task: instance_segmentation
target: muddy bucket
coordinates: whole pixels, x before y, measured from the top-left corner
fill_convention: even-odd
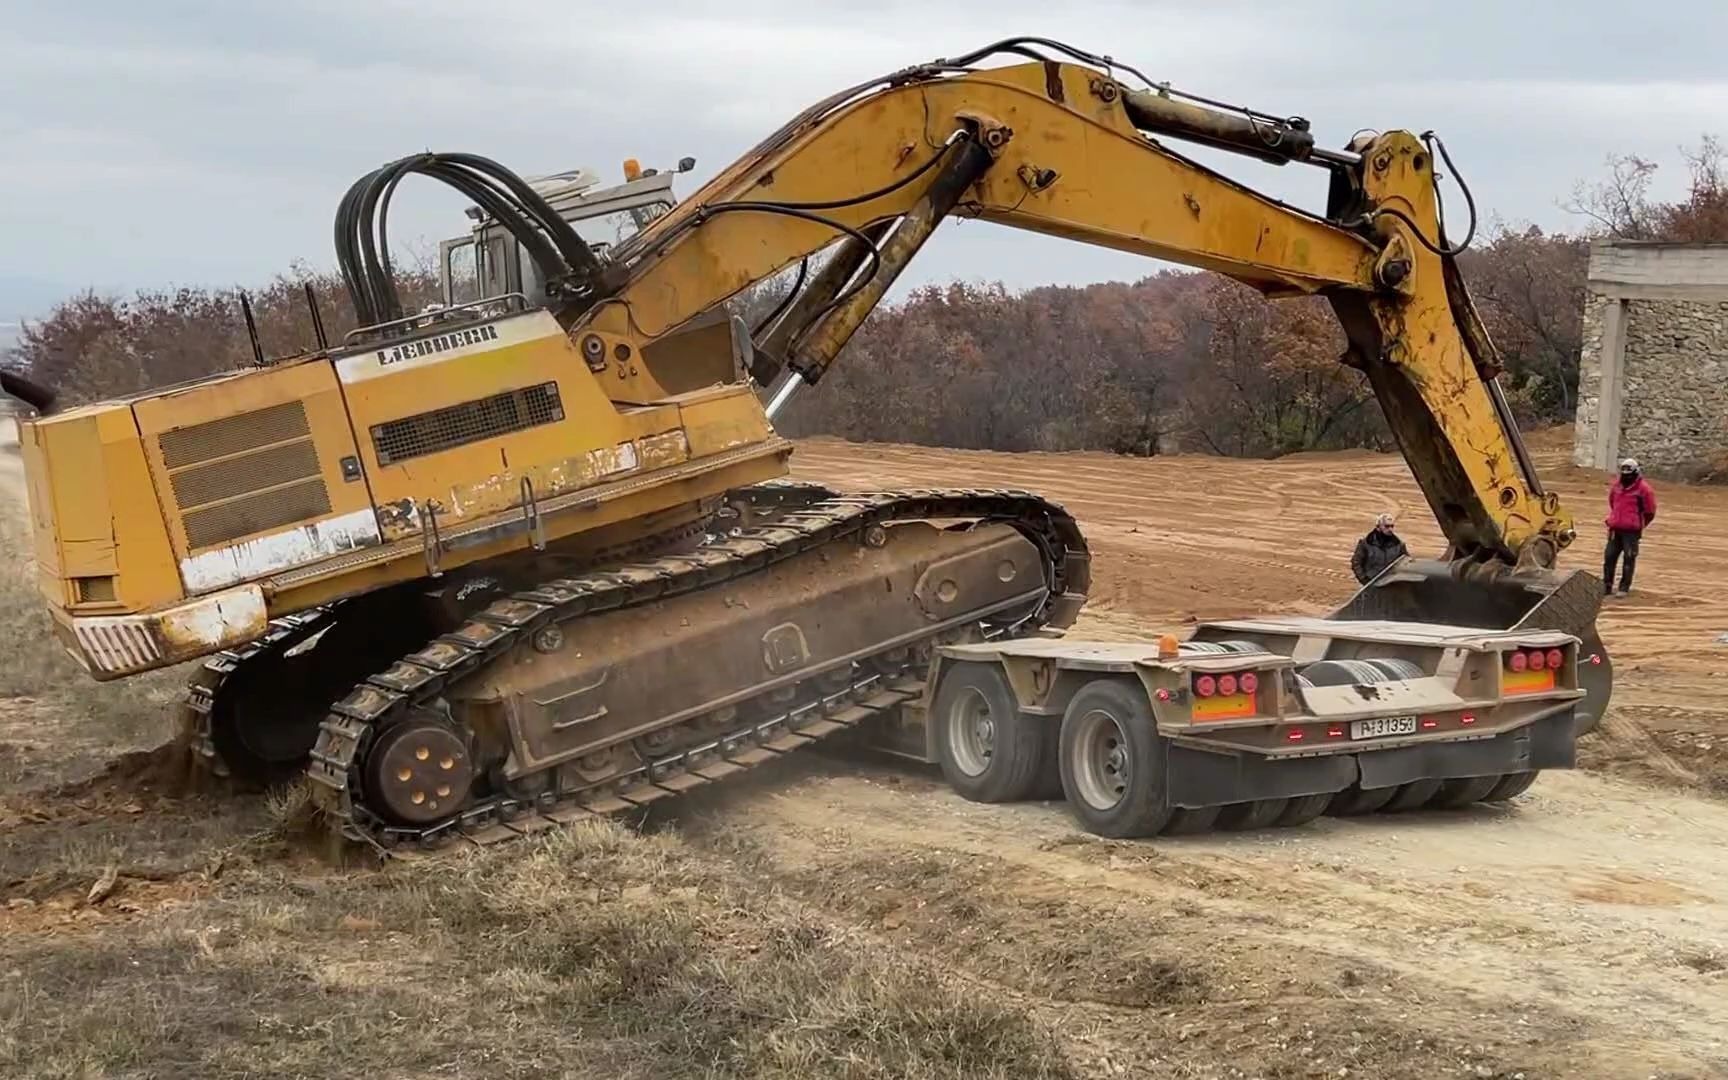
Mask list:
[[[1601,579],[1582,571],[1539,571],[1405,558],[1394,564],[1362,588],[1329,618],[1340,620],[1384,620],[1433,623],[1496,630],[1538,629],[1563,631],[1581,640],[1579,683],[1588,693],[1578,707],[1579,735],[1595,729],[1606,709],[1612,686],[1612,664],[1595,626],[1602,599]]]

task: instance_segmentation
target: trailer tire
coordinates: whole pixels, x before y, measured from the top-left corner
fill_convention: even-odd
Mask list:
[[[1173,811],[1164,831],[1166,835],[1174,836],[1197,835],[1212,830],[1218,821],[1224,806],[1219,805],[1197,808],[1178,808]]]
[[[1289,799],[1286,807],[1275,822],[1278,827],[1294,827],[1307,824],[1323,815],[1334,798],[1335,793],[1323,792]]]
[[[1019,801],[1031,797],[1046,770],[1046,722],[1022,713],[1004,672],[995,664],[957,663],[942,678],[930,711],[939,765],[950,786],[969,801],[992,803]]]
[[[1290,799],[1273,798],[1231,804],[1223,807],[1218,817],[1217,824],[1220,829],[1231,831],[1248,831],[1265,829],[1275,824],[1287,809]]]
[[[1395,813],[1417,810],[1429,803],[1440,791],[1442,784],[1441,779],[1424,779],[1408,782],[1399,786],[1395,794],[1382,808],[1382,812]]]
[[[1539,771],[1507,774],[1501,777],[1497,783],[1481,801],[1486,802],[1502,802],[1507,801],[1525,792],[1535,781],[1539,775]]]
[[[1438,793],[1430,802],[1430,807],[1443,810],[1459,809],[1484,799],[1500,781],[1500,776],[1484,776],[1444,780]]]
[[[1339,792],[1333,797],[1326,812],[1335,816],[1359,816],[1373,813],[1383,808],[1397,794],[1398,786],[1367,789],[1352,787]]]
[[[1072,698],[1061,721],[1059,758],[1061,782],[1071,811],[1088,831],[1107,838],[1149,837],[1163,831],[1173,816],[1166,785],[1168,743],[1157,731],[1150,705],[1139,682],[1100,678],[1085,685]]]
[[[1060,742],[1060,723],[1058,719],[1045,719],[1041,723],[1043,741],[1043,760],[1030,798],[1044,801],[1057,801],[1065,798],[1059,766]]]

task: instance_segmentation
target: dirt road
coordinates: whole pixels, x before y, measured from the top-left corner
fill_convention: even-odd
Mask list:
[[[903,859],[909,850],[990,859],[1022,890],[1060,893],[1104,909],[1126,900],[1149,903],[1161,926],[1172,909],[1203,956],[1214,933],[1247,958],[1311,956],[1395,972],[1429,1018],[1455,1011],[1487,1032],[1530,1009],[1568,1030],[1577,1075],[1728,1074],[1728,860],[1722,857],[1728,806],[1695,793],[1581,771],[1545,777],[1514,809],[1441,816],[1322,822],[1294,833],[1203,838],[1124,847],[1080,843],[1060,807],[978,807],[932,783],[891,784],[860,776],[811,777],[794,792],[768,792],[730,808],[796,872],[804,859],[830,867]],[[1185,620],[1261,610],[1320,613],[1350,594],[1349,547],[1378,511],[1393,511],[1414,550],[1438,551],[1440,538],[1399,458],[1351,452],[1264,464],[1185,458],[1133,461],[1094,455],[992,455],[814,441],[795,456],[799,475],[837,485],[1017,485],[1052,495],[1077,513],[1096,550],[1094,598],[1075,633],[1134,636],[1179,628]],[[1714,745],[1728,744],[1728,647],[1715,639],[1728,630],[1728,539],[1710,522],[1728,520],[1728,491],[1661,485],[1661,520],[1646,546],[1635,598],[1612,602],[1601,623],[1620,670],[1617,722],[1594,753],[1609,762],[1653,756],[1653,777],[1676,765],[1711,775]],[[1564,464],[1564,449],[1554,435],[1537,443],[1546,475],[1577,510],[1581,535],[1575,560],[1593,560],[1601,549],[1600,478]],[[1669,762],[1626,715],[1687,740],[1662,744],[1681,755],[1701,741],[1707,750]]]
[[[742,870],[752,888],[820,914],[823,935],[863,935],[846,948],[928,964],[973,999],[1003,1003],[1038,1020],[1074,1076],[1728,1077],[1728,805],[1709,791],[1728,771],[1728,593],[1728,539],[1711,522],[1728,520],[1728,492],[1661,484],[1662,515],[1646,546],[1635,599],[1612,602],[1601,622],[1619,674],[1615,708],[1583,771],[1547,776],[1509,809],[1317,822],[1297,830],[1130,843],[1097,841],[1077,830],[1058,803],[984,807],[959,800],[928,771],[810,754],[686,802],[671,818],[700,857]],[[1441,542],[1400,458],[1355,452],[1260,463],[1182,457],[1141,461],[1092,454],[1002,455],[810,441],[799,447],[795,474],[840,486],[1022,486],[1057,498],[1077,513],[1096,551],[1093,599],[1076,633],[1108,637],[1151,635],[1202,618],[1257,611],[1324,612],[1351,593],[1350,547],[1378,511],[1395,511],[1414,550],[1437,553]],[[214,925],[242,940],[270,941],[306,907],[307,886],[268,865],[236,884],[177,884],[178,916],[134,911],[157,936]],[[1601,551],[1600,477],[1565,466],[1563,432],[1537,440],[1540,463],[1580,518],[1576,563],[1589,566]],[[28,821],[0,840],[0,855],[53,867],[99,841],[71,838],[53,821]],[[367,984],[425,985],[428,973],[390,956],[430,955],[424,925],[395,929]],[[96,821],[101,845],[169,844],[154,803],[136,822]],[[322,973],[351,947],[313,935],[276,945]],[[19,948],[43,947],[31,920],[0,907],[0,930]],[[209,808],[185,809],[180,846],[205,844]],[[428,884],[392,893],[369,887],[348,904],[424,897]],[[17,493],[17,456],[0,449],[0,486]],[[65,957],[49,949],[22,969],[55,971]],[[439,1024],[443,1005],[391,1007]],[[120,960],[125,937],[88,938]],[[196,955],[185,971],[235,962]],[[235,924],[249,904],[265,914]]]

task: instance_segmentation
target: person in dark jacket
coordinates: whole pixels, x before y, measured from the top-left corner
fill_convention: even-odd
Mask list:
[[[1407,554],[1407,548],[1403,540],[1395,534],[1393,515],[1383,513],[1378,516],[1375,527],[1358,541],[1352,559],[1352,570],[1359,583],[1366,584],[1394,562]]]
[[[1616,563],[1621,562],[1619,595],[1629,595],[1643,531],[1654,521],[1656,514],[1656,498],[1652,487],[1642,476],[1638,462],[1631,457],[1620,461],[1619,479],[1609,485],[1608,496],[1609,512],[1603,521],[1609,533],[1605,551],[1603,579],[1605,595],[1613,595]]]

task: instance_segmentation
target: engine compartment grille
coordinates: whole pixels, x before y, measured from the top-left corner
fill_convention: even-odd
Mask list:
[[[157,443],[182,523],[188,550],[197,550],[331,513],[331,504],[303,402],[296,400],[162,433]]]
[[[563,411],[557,382],[521,388],[373,425],[370,431],[378,463],[386,465],[562,420]]]

